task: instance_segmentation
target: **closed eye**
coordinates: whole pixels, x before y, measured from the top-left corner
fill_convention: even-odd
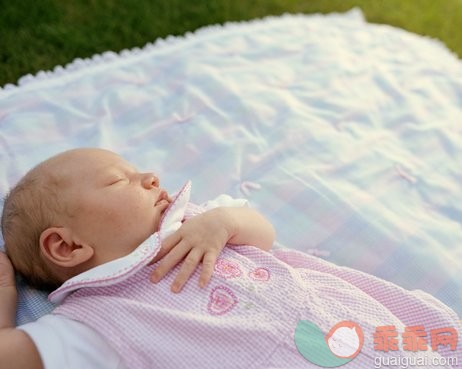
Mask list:
[[[125,180],[129,180],[126,178],[119,177],[117,178],[111,179],[108,184],[108,186],[114,185],[120,183]]]

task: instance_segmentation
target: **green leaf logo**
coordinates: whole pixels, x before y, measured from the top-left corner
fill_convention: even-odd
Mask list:
[[[351,361],[358,355],[361,350],[364,340],[362,329],[356,323],[349,321],[343,321],[336,324],[326,336],[313,322],[305,320],[300,320],[297,325],[294,337],[296,346],[300,354],[307,360],[316,365],[321,367],[332,368],[341,366]]]

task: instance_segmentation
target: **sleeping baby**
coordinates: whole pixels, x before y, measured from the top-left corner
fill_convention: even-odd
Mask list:
[[[365,273],[335,265],[318,258],[288,249],[271,250],[275,235],[273,227],[263,216],[239,200],[223,195],[202,205],[190,203],[191,183],[186,183],[173,197],[160,187],[159,179],[153,173],[141,173],[115,153],[100,149],[75,149],[54,156],[31,170],[11,191],[5,201],[2,218],[2,230],[8,257],[0,252],[0,368],[80,368],[272,368],[276,369],[334,367],[354,368],[379,367],[399,368],[404,363],[427,363],[433,368],[451,368],[455,361],[462,362],[462,354],[457,340],[461,330],[456,314],[448,307],[422,291],[409,291]],[[58,305],[54,311],[35,322],[14,328],[16,292],[12,265],[33,286],[51,291],[49,299]],[[415,342],[417,349],[399,346],[399,342],[383,334],[384,329]]]

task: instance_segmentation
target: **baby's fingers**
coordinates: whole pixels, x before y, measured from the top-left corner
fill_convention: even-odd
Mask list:
[[[179,272],[171,286],[171,291],[177,293],[181,291],[183,287],[195,271],[200,263],[203,256],[202,252],[196,249],[192,249],[188,255],[183,262]]]
[[[159,251],[155,257],[148,265],[151,265],[155,263],[160,260],[166,255],[176,246],[180,243],[181,239],[181,235],[177,232],[176,232],[166,238],[162,243],[161,249]]]
[[[171,270],[182,260],[183,260],[190,250],[188,246],[181,242],[164,256],[157,267],[154,270],[151,275],[151,281],[155,283],[159,282],[167,273]]]
[[[14,271],[11,263],[9,259],[6,254],[2,251],[0,251],[0,287],[6,287],[15,286],[15,282]]]
[[[211,278],[213,274],[216,261],[217,257],[217,253],[210,252],[205,254],[203,260],[202,265],[202,269],[199,281],[199,285],[202,289],[203,288],[207,285]]]

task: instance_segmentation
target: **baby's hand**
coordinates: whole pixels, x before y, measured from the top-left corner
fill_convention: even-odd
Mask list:
[[[13,268],[11,263],[9,259],[5,253],[1,251],[0,252],[0,288],[7,287],[14,287],[15,289],[15,281]]]
[[[17,296],[14,273],[12,265],[6,254],[0,251],[0,329],[14,327],[15,319],[16,300]]]
[[[151,275],[151,279],[155,284],[159,281],[173,268],[180,262],[184,260],[180,269],[171,287],[172,292],[180,292],[184,285],[194,272],[200,263],[202,263],[202,268],[199,280],[199,284],[201,288],[205,287],[209,281],[213,273],[215,263],[220,253],[230,237],[230,231],[229,224],[224,220],[226,215],[219,207],[196,216],[184,222],[178,230],[164,240],[161,251],[163,258]]]

